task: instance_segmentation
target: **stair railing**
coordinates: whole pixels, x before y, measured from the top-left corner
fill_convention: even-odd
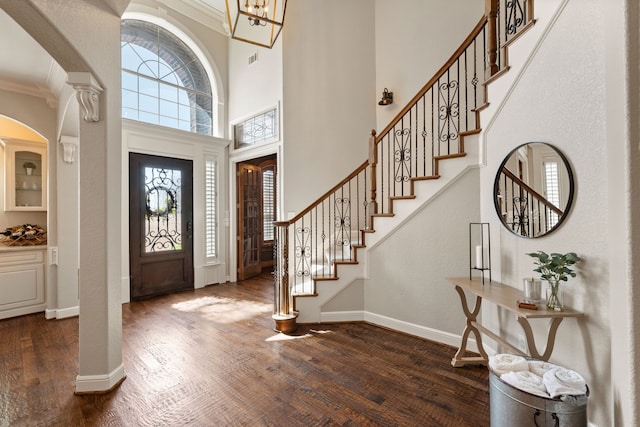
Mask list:
[[[479,111],[486,103],[486,82],[505,68],[503,48],[532,22],[534,0],[485,0],[485,14],[460,46],[443,66],[379,134],[372,130],[369,140],[369,158],[351,174],[290,220],[275,222],[274,245],[274,317],[277,331],[288,332],[295,329],[296,310],[294,304],[294,296],[312,296],[316,294],[316,281],[336,279],[337,265],[357,263],[357,248],[364,246],[365,233],[373,231],[373,218],[392,214],[392,200],[413,197],[413,181],[439,178],[438,162],[445,159],[464,156],[464,135],[479,132]]]
[[[503,167],[499,176],[498,185],[499,190],[498,205],[504,223],[513,233],[532,238],[538,237],[545,234],[558,224],[564,212],[553,204],[523,181],[507,168]]]

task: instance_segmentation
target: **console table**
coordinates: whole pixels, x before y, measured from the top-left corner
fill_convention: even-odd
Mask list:
[[[553,350],[556,333],[560,324],[565,317],[584,317],[583,313],[567,309],[560,311],[549,310],[544,303],[539,304],[537,310],[520,308],[517,301],[524,298],[524,293],[519,290],[495,281],[482,283],[481,278],[455,277],[446,279],[453,284],[460,297],[463,311],[466,317],[466,326],[463,333],[460,347],[451,362],[452,366],[457,367],[468,365],[487,365],[488,357],[483,347],[482,342],[481,332],[507,347],[512,353],[528,356],[545,361],[549,359]],[[476,319],[480,311],[483,299],[496,305],[516,315],[517,319],[524,331],[529,354],[525,353],[479,323]],[[547,339],[546,348],[541,355],[537,350],[529,319],[551,319]],[[473,357],[465,356],[469,336],[472,331],[475,335],[480,356]],[[470,311],[465,294],[465,290],[475,295],[476,299],[474,308]]]

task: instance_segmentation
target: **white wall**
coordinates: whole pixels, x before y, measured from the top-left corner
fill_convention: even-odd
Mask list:
[[[608,159],[609,221],[607,229],[610,241],[616,243],[609,246],[609,266],[611,335],[613,415],[611,425],[634,425],[640,413],[639,382],[636,368],[640,362],[640,317],[635,303],[638,297],[638,284],[640,280],[640,233],[636,232],[640,224],[640,199],[638,195],[640,152],[638,144],[640,129],[639,123],[640,113],[640,74],[638,70],[640,66],[640,5],[634,0],[607,0],[603,20],[606,29],[605,40],[606,93],[607,149]]]
[[[235,40],[229,38],[229,57],[228,61],[229,75],[229,123],[233,124],[262,111],[279,103],[282,99],[282,33],[271,50],[266,48]],[[249,65],[249,57],[257,53],[257,61]],[[287,24],[282,31],[288,31],[289,20],[287,15]],[[229,133],[231,125],[226,128]],[[228,133],[230,139],[232,134]]]
[[[411,324],[413,329],[423,331],[419,335],[443,342],[448,342],[447,334],[460,335],[466,325],[458,294],[445,278],[469,275],[469,222],[478,222],[480,214],[479,169],[470,169],[448,188],[433,199],[410,220],[369,252],[369,279],[364,282],[365,310],[377,317],[384,317]]]
[[[282,43],[283,37],[282,33],[271,49],[266,48],[231,39],[229,41],[229,122],[226,130],[229,138],[233,139],[232,126],[245,119],[275,107],[279,108],[279,127],[277,140],[256,146],[235,150],[231,141],[229,156],[229,171],[235,172],[238,162],[273,154],[277,154],[277,176],[278,212],[282,213],[283,178],[286,174],[282,161],[282,148],[284,141],[283,125],[284,121],[282,108],[283,102]],[[229,243],[229,280],[236,280],[237,266],[236,256],[237,210],[232,208],[226,215],[229,219],[229,223],[227,239]],[[228,190],[229,206],[235,206],[237,197],[236,190],[236,173],[230,173]],[[258,60],[249,65],[249,57],[255,54]],[[287,17],[287,24],[282,31],[285,32],[289,21]]]
[[[290,212],[299,212],[348,175],[367,159],[369,132],[375,125],[375,109],[377,105],[375,89],[375,30],[374,9],[370,0],[306,0],[288,3],[285,27],[283,31],[283,78],[286,82],[283,101],[284,123],[283,195],[285,215]]]
[[[583,374],[591,386],[589,405],[590,420],[600,426],[611,425],[611,369],[609,305],[609,246],[617,244],[610,241],[607,232],[608,214],[607,144],[605,114],[604,28],[601,17],[604,12],[604,2],[586,2],[570,1],[539,47],[494,121],[486,129],[485,140],[488,166],[481,173],[482,215],[484,221],[490,221],[493,232],[492,246],[499,255],[493,277],[506,284],[521,288],[522,278],[532,276],[533,260],[524,253],[540,250],[551,252],[575,252],[584,259],[578,266],[578,276],[561,285],[567,306],[586,313],[584,320],[567,319],[560,325],[551,361],[574,369]],[[493,180],[503,158],[516,146],[529,141],[547,142],[559,148],[567,157],[573,169],[576,187],[573,207],[559,229],[547,236],[532,240],[520,238],[502,227],[494,210],[492,195]],[[483,309],[483,321],[493,329],[515,338],[521,335],[521,329],[510,316],[504,316],[488,304]],[[547,324],[534,325],[537,337],[545,336]]]
[[[380,98],[385,87],[394,93],[394,105],[377,107],[377,130],[381,131],[450,57],[468,35],[484,14],[484,2],[472,0],[442,1],[436,0],[375,0],[375,89],[376,103]]]

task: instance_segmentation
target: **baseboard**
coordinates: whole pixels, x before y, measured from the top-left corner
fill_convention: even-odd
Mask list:
[[[93,394],[106,393],[112,390],[122,382],[126,377],[123,363],[110,373],[103,375],[78,375],[76,379],[76,394]]]
[[[390,329],[458,348],[461,342],[461,336],[427,327],[365,311],[341,311],[339,312],[322,312],[320,316],[321,323],[340,322],[348,322],[363,321]],[[470,338],[467,343],[467,349],[474,352],[478,352],[476,341]],[[488,354],[496,353],[490,349],[484,347]]]
[[[0,312],[0,319],[2,319],[14,317],[46,311],[46,303],[39,303],[41,304],[36,304],[24,307],[15,308],[15,309],[4,310]]]
[[[320,323],[345,322],[351,322],[364,321],[364,311],[342,311],[338,312],[320,312]]]
[[[45,310],[45,318],[49,320],[54,319],[61,319],[70,317],[74,317],[79,315],[79,306],[72,307],[61,309],[49,309]]]
[[[129,275],[125,277],[121,277],[120,281],[121,291],[121,302],[122,304],[129,303],[130,301],[130,284],[131,280]]]

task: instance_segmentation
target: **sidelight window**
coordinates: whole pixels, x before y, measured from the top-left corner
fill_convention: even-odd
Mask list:
[[[543,161],[545,181],[546,200],[558,208],[560,205],[560,187],[558,169],[558,163],[555,161]],[[559,222],[559,217],[555,212],[551,212],[547,218],[547,230],[552,228]]]
[[[208,258],[213,258],[217,256],[217,243],[216,245],[217,227],[216,202],[217,201],[216,182],[216,162],[212,159],[207,158],[205,162],[205,256]]]

